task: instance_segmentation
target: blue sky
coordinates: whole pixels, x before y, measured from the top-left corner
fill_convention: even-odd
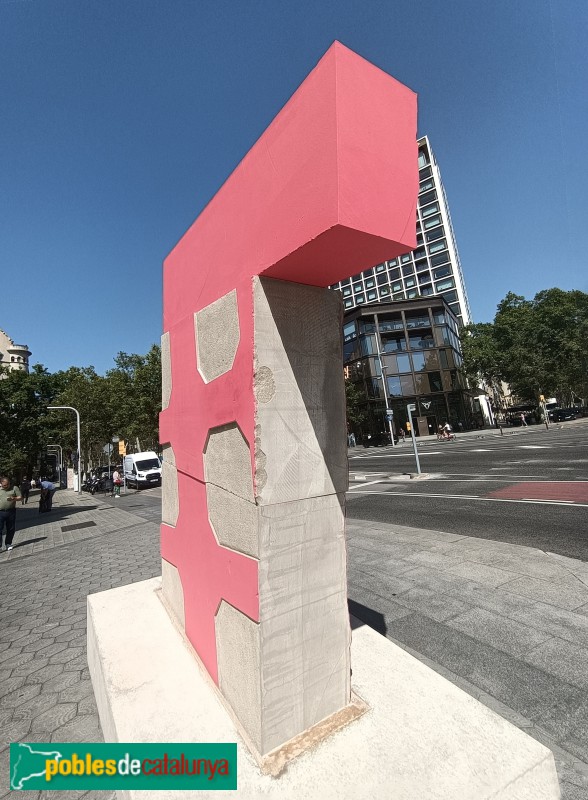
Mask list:
[[[28,344],[36,361],[53,370],[92,364],[101,373],[112,366],[117,351],[145,353],[161,334],[161,264],[167,254],[335,38],[411,87],[419,96],[419,135],[428,134],[444,178],[474,320],[491,321],[499,301],[510,290],[528,297],[551,286],[588,291],[588,227],[583,196],[587,177],[588,105],[586,93],[588,24],[587,0],[381,0],[297,0],[0,0],[0,326],[18,343]]]

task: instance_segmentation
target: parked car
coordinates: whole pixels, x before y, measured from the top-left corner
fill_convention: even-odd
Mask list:
[[[579,418],[581,414],[580,410],[575,408],[568,408],[564,409],[555,409],[549,412],[549,417],[552,421],[557,422],[561,422],[565,421]]]

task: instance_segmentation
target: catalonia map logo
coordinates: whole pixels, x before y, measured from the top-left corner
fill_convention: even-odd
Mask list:
[[[15,790],[91,790],[144,789],[235,790],[237,786],[237,743],[171,743],[167,744],[105,743],[11,743],[10,748],[10,789]]]

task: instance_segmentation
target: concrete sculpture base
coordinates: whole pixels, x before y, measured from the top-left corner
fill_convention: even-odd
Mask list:
[[[371,800],[387,796],[396,800],[556,800],[560,795],[552,752],[365,625],[353,630],[352,654],[354,691],[368,703],[369,711],[290,763],[277,779],[261,773],[178,629],[173,625],[160,599],[161,578],[155,579],[88,596],[88,660],[105,740],[119,742],[238,742],[238,790],[229,794],[243,800],[261,797],[337,800],[342,797]],[[163,799],[165,792],[137,791],[137,800]],[[180,800],[194,793],[174,792],[174,800]],[[218,792],[199,792],[198,797],[218,797]],[[130,800],[136,792],[124,792],[118,796]]]

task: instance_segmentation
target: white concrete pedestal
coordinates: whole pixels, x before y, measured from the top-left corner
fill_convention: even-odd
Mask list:
[[[351,656],[353,690],[371,706],[367,713],[290,763],[279,778],[262,775],[180,632],[175,628],[159,598],[159,578],[88,596],[88,660],[105,740],[116,742],[238,742],[238,791],[223,793],[244,800],[255,800],[259,797],[302,800],[381,800],[556,800],[560,796],[553,756],[549,750],[365,625],[354,629]],[[165,791],[118,792],[121,799],[165,800]],[[192,792],[175,791],[174,800],[197,796]],[[217,791],[197,793],[198,798],[220,798]]]

